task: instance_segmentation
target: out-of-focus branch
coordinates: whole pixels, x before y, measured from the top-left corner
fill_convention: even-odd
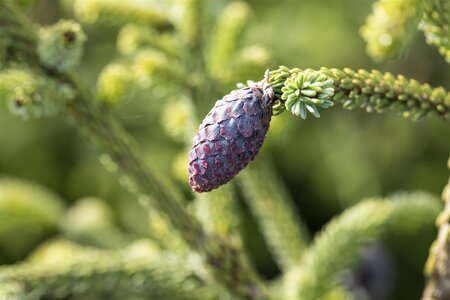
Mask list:
[[[402,116],[417,119],[433,114],[445,119],[450,118],[450,93],[441,87],[434,88],[427,84],[421,84],[416,80],[408,79],[401,75],[395,76],[390,73],[383,73],[376,70],[368,71],[361,69],[356,71],[349,68],[340,69],[323,67],[317,72],[309,69],[303,70],[296,68],[290,69],[281,65],[278,69],[270,72],[270,80],[276,95],[275,99],[274,112],[278,113],[286,109],[296,113],[297,103],[304,103],[310,112],[318,117],[316,105],[325,108],[330,106],[330,100],[336,104],[340,104],[346,109],[361,108],[368,112],[376,112],[380,113],[390,110],[400,113]]]
[[[450,178],[448,183],[444,189],[442,197],[445,203],[444,209],[439,216],[437,220],[437,225],[439,229],[438,237],[433,244],[430,250],[430,254],[425,267],[425,275],[429,278],[422,299],[427,300],[444,300],[450,298]],[[450,170],[450,158],[447,164]]]
[[[260,161],[252,164],[243,172],[238,176],[246,202],[249,206],[259,225],[270,250],[280,268],[285,271],[294,265],[299,263],[309,241],[308,233],[305,225],[302,224],[298,217],[295,206],[284,185],[278,180],[274,170],[268,162]]]
[[[206,233],[197,219],[190,214],[183,205],[181,196],[156,172],[146,164],[144,157],[133,139],[114,118],[108,109],[101,105],[95,98],[93,94],[75,75],[48,68],[40,62],[32,61],[32,73],[47,77],[63,85],[68,85],[75,94],[73,98],[66,103],[64,113],[70,118],[80,131],[86,135],[108,155],[114,168],[121,172],[122,179],[132,191],[139,196],[142,205],[156,209],[168,218],[175,229],[179,231],[181,236],[189,246],[203,257],[206,265],[216,281],[237,297],[244,299],[267,299],[265,288],[256,274],[245,261],[243,254],[226,236]],[[7,30],[21,34],[7,34],[8,38],[12,39],[12,44],[17,36],[25,36],[36,37],[35,27],[28,22],[17,22]],[[19,20],[24,19],[22,13],[15,9],[12,1],[2,0],[0,4],[0,11],[8,10],[12,13],[1,15],[0,25],[4,23],[9,24],[9,20]],[[38,38],[31,38],[26,41],[33,45]]]
[[[450,3],[446,0],[435,0],[431,1],[424,1],[424,15],[419,25],[419,27],[424,33],[428,44],[436,47],[441,55],[445,58],[448,63],[450,63]]]
[[[387,200],[370,199],[362,202],[347,210],[328,223],[304,254],[300,265],[285,277],[285,299],[349,299],[344,296],[346,292],[341,277],[341,272],[355,266],[360,259],[361,250],[372,241],[381,237],[387,230],[400,232],[413,231],[419,226],[431,225],[439,210],[439,202],[431,196],[423,193],[407,193],[400,196],[394,196]]]
[[[39,257],[35,257],[33,261],[0,268],[0,299],[26,299],[30,300],[43,299],[66,299],[72,297],[110,299],[121,299],[133,296],[138,296],[155,299],[175,299],[179,300],[200,299],[217,299],[214,290],[205,286],[201,279],[192,271],[186,262],[186,258],[167,253],[156,253],[144,241],[133,244],[124,250],[98,250],[94,248],[84,247],[65,241],[58,241],[45,247]]]

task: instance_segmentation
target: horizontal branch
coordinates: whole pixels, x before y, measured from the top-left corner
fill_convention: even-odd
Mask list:
[[[74,3],[74,11],[77,17],[86,22],[93,23],[99,22],[111,25],[122,25],[128,23],[134,23],[146,26],[151,26],[160,31],[170,31],[174,29],[174,25],[165,13],[155,8],[148,5],[141,5],[138,3],[133,3],[116,0],[91,0],[87,1],[83,0],[76,0]]]
[[[66,242],[52,248],[53,258],[64,257],[59,261],[41,263],[37,262],[29,262],[0,268],[0,298],[8,296],[12,297],[7,299],[16,299],[20,296],[30,300],[39,299],[65,299],[75,297],[82,297],[108,299],[122,299],[134,296],[156,299],[174,299],[178,300],[201,299],[216,299],[217,296],[211,288],[207,288],[200,278],[196,276],[186,263],[186,258],[168,254],[143,252],[138,255],[133,254],[133,245],[127,250],[97,250]],[[7,288],[12,285],[15,289]],[[59,256],[57,252],[64,252]]]
[[[270,72],[270,82],[276,94],[276,101],[274,107],[274,112],[280,112],[286,109],[287,102],[284,98],[283,93],[291,92],[286,83],[292,82],[292,78],[303,74],[316,72],[315,81],[322,73],[323,80],[317,84],[326,84],[326,89],[320,90],[324,98],[315,98],[317,86],[304,83],[299,89],[298,96],[301,101],[305,101],[311,106],[324,103],[329,100],[341,105],[346,109],[361,108],[368,112],[376,112],[380,113],[390,110],[400,113],[404,117],[409,117],[415,120],[433,114],[446,120],[450,118],[450,93],[441,87],[434,88],[427,84],[420,84],[417,80],[408,79],[401,75],[395,76],[390,73],[382,73],[376,70],[368,71],[362,69],[355,71],[349,68],[340,69],[323,67],[318,71],[308,69],[304,70],[296,68],[291,69],[283,66]],[[333,80],[331,86],[334,90],[332,94],[329,90],[329,80]]]

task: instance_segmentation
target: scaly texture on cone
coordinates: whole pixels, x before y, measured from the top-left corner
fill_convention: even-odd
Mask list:
[[[248,87],[234,91],[217,101],[215,105],[204,119],[193,141],[193,145],[189,157],[189,184],[195,192],[208,192],[228,182],[250,162],[258,153],[262,145],[269,127],[272,114],[272,101],[275,95],[269,84],[256,83]]]

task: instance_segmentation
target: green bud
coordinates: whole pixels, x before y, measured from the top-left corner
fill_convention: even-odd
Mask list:
[[[83,53],[83,47],[86,40],[86,36],[78,23],[70,20],[62,20],[57,23],[49,27],[44,27],[39,30],[39,38],[37,52],[42,63],[46,66],[61,72],[67,71],[79,64]]]
[[[165,132],[175,140],[179,141],[183,141],[189,133],[190,135],[190,129],[195,125],[191,124],[192,120],[193,110],[189,102],[186,98],[181,97],[175,100],[166,102],[163,108],[161,115],[161,124]],[[184,169],[184,173],[188,174],[187,173]]]
[[[74,93],[71,87],[66,84],[56,82],[46,77],[35,74],[27,70],[11,69],[0,73],[0,104],[4,103],[12,113],[25,119],[46,116],[53,116],[60,112],[63,108],[66,102],[74,98]]]
[[[316,117],[320,117],[316,105],[325,108],[331,107],[334,103],[331,100],[334,94],[333,80],[320,72],[309,69],[310,70],[301,71],[294,73],[287,78],[284,85],[281,89],[281,100],[285,100],[285,108],[290,111],[295,115],[299,116],[304,119],[306,118],[308,112]],[[281,77],[273,77],[278,79]]]
[[[122,101],[128,95],[131,93],[134,76],[133,72],[130,71],[128,66],[116,63],[114,63],[106,66],[102,71],[97,81],[97,91],[99,100],[105,103],[112,104],[116,104]]]

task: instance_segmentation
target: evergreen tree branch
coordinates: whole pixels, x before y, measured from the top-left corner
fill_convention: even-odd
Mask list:
[[[74,91],[66,84],[62,84],[45,76],[34,75],[29,69],[23,68],[10,68],[0,73],[0,96],[3,100],[0,106],[8,108],[11,113],[25,119],[32,117],[52,116],[61,112],[66,102],[74,98]]]
[[[277,263],[282,270],[286,270],[299,263],[309,241],[308,232],[305,225],[299,220],[295,206],[284,185],[278,180],[274,169],[267,163],[263,159],[249,165],[246,170],[238,176],[246,202],[249,206],[259,225],[270,250],[274,256]]]
[[[422,299],[427,300],[442,300],[450,298],[450,219],[450,178],[449,181],[445,188],[442,195],[445,205],[444,209],[438,217],[436,222],[439,229],[437,238],[431,247],[428,259],[425,268],[425,274],[428,278],[428,281],[424,291]],[[447,165],[450,170],[450,158]]]
[[[305,103],[313,114],[318,117],[316,105],[326,108],[334,104],[340,104],[346,109],[361,108],[368,112],[376,112],[380,113],[390,110],[400,113],[404,117],[416,120],[432,114],[446,120],[450,118],[450,93],[441,87],[433,88],[427,84],[422,84],[412,79],[408,80],[402,75],[395,76],[390,73],[382,73],[376,70],[368,71],[361,69],[357,71],[347,68],[342,69],[328,68],[322,68],[318,71],[308,69],[304,70],[296,68],[292,69],[282,66],[270,72],[270,82],[276,94],[274,106],[274,113],[279,113],[287,108],[296,114],[297,103]],[[314,85],[309,86],[310,81],[301,80],[302,76],[311,76],[315,81]],[[302,87],[296,88],[300,80],[303,83]]]
[[[205,28],[209,28],[209,17],[207,10],[208,1],[204,0],[185,0],[182,5],[183,13],[179,22],[178,27],[182,41],[181,45],[183,50],[182,57],[183,63],[190,74],[189,77],[194,84],[192,84],[190,89],[191,97],[197,101],[201,102],[205,99],[203,93],[198,93],[198,89],[191,87],[194,86],[203,86],[204,89],[206,78],[204,77],[205,69],[205,63],[204,59],[205,53]]]
[[[60,229],[64,236],[79,243],[95,247],[107,249],[116,249],[120,247],[124,247],[132,241],[132,237],[127,234],[116,224],[113,216],[114,214],[110,206],[102,200],[94,197],[86,197],[77,200],[75,204],[71,206],[60,223]]]
[[[159,51],[148,49],[144,49],[137,52],[128,60],[124,63],[115,62],[105,66],[98,78],[97,85],[97,91],[99,99],[105,103],[112,104],[116,104],[122,101],[134,91],[139,88],[148,88],[155,81],[165,80],[177,82],[180,86],[189,86],[190,84],[187,79],[186,72],[183,67],[178,61],[170,59],[163,53]]]
[[[180,26],[180,31],[183,35],[187,45],[190,49],[194,49],[199,50],[203,48],[203,40],[202,42],[204,25],[201,21],[205,19],[205,7],[207,3],[205,0],[186,0],[183,4],[183,15]]]
[[[143,50],[136,52],[133,58],[132,65],[132,69],[141,80],[142,82],[161,77],[178,83],[182,86],[188,86],[190,85],[187,73],[182,63],[177,60],[170,59],[167,55],[159,51],[148,49],[143,49]]]
[[[22,259],[45,238],[57,232],[58,224],[64,212],[62,202],[64,201],[52,192],[34,184],[10,178],[0,178],[0,219],[2,220],[0,224],[0,264],[6,263]]]
[[[437,48],[440,54],[445,58],[448,63],[450,63],[450,3],[446,0],[435,0],[431,1],[424,1],[424,14],[418,28],[423,31],[425,35],[427,43]]]
[[[227,185],[207,193],[196,194],[195,200],[193,204],[196,215],[204,227],[206,232],[212,234],[216,234],[228,237],[233,245],[240,250],[244,264],[251,264],[251,260],[249,260],[249,254],[243,246],[243,242],[239,226],[240,224],[237,198],[235,189],[233,185]]]
[[[55,70],[48,70],[44,65],[36,65],[36,72],[44,73],[51,78],[59,83],[69,85],[76,94],[74,100],[67,103],[65,112],[83,133],[90,137],[111,159],[111,161],[119,171],[130,189],[140,196],[140,203],[145,206],[151,205],[167,217],[175,228],[190,247],[201,254],[214,278],[230,292],[240,298],[249,299],[267,299],[265,288],[256,274],[245,261],[241,252],[226,237],[205,233],[200,224],[183,206],[181,197],[162,179],[151,168],[147,167],[143,155],[137,147],[134,141],[118,122],[114,119],[109,110],[98,103],[92,93],[74,75],[55,72]],[[34,28],[25,23],[18,23],[15,29],[19,32],[25,32],[32,37]],[[9,0],[1,0],[0,5],[0,10],[6,9],[13,6]],[[15,11],[15,13],[4,17],[14,19],[19,12]]]
[[[300,266],[300,275],[296,284],[298,290],[295,294],[296,298],[301,299],[324,299],[326,295],[335,290],[339,285],[338,272],[344,270],[356,262],[361,250],[371,239],[378,238],[381,233],[382,225],[386,223],[391,212],[390,207],[381,201],[370,200],[361,203],[346,211],[340,216],[331,221],[315,240],[313,244],[304,255],[303,260]]]
[[[95,99],[89,92],[73,81],[75,88],[79,93],[77,99],[72,104],[67,111],[80,128],[84,129],[86,134],[107,153],[116,164],[123,175],[127,177],[135,188],[137,193],[145,196],[140,197],[145,200],[139,202],[145,205],[150,205],[148,201],[152,200],[152,206],[165,214],[175,228],[180,232],[181,236],[191,248],[200,252],[205,259],[217,281],[223,284],[233,292],[247,299],[264,299],[264,290],[256,276],[243,261],[242,254],[224,237],[205,233],[197,220],[190,215],[180,203],[182,202],[177,193],[173,193],[170,188],[157,177],[155,172],[145,168],[145,163],[142,155],[131,138],[112,117],[109,112],[90,99]]]
[[[367,52],[372,59],[376,61],[381,61],[389,58],[396,57],[404,53],[410,44],[417,31],[417,25],[419,22],[422,11],[422,5],[420,5],[423,0],[377,0],[372,7],[372,12],[367,18],[366,24],[360,29],[361,33],[367,44]]]
[[[233,56],[231,61],[227,66],[227,71],[221,79],[223,83],[232,86],[234,86],[236,82],[245,81],[249,78],[257,78],[258,74],[265,70],[267,66],[271,63],[272,57],[270,51],[266,48],[262,46],[257,45],[253,45],[238,50]]]
[[[171,33],[162,33],[146,26],[138,25],[130,23],[121,28],[117,36],[116,49],[117,47],[118,52],[124,55],[129,55],[141,48],[148,47],[161,51],[173,58],[180,58],[182,54],[182,51],[177,39],[177,36]]]
[[[234,188],[231,184],[220,188],[209,193],[196,194],[194,205],[197,217],[202,223],[206,231],[223,235],[229,235],[236,234],[237,228],[237,206]]]
[[[137,296],[155,299],[179,300],[198,299],[217,299],[213,289],[206,287],[200,278],[191,270],[184,257],[179,257],[169,253],[164,254],[151,252],[143,245],[132,245],[124,250],[98,250],[93,248],[83,247],[68,242],[62,243],[61,242],[44,251],[44,261],[27,262],[11,266],[0,267],[0,299],[25,299],[29,300],[42,299],[66,299],[74,297],[109,299],[122,299]]]
[[[217,21],[216,27],[211,36],[210,46],[207,52],[207,70],[212,78],[224,79],[222,77],[226,77],[230,61],[237,48],[237,44],[248,18],[249,12],[249,6],[245,2],[239,1],[232,1],[224,8]]]
[[[371,240],[380,238],[384,232],[393,231],[405,232],[405,228],[413,231],[416,226],[430,226],[439,210],[438,201],[433,201],[430,196],[422,193],[411,193],[411,194],[384,201],[372,199],[364,201],[347,210],[327,224],[304,255],[302,262],[298,267],[298,271],[292,276],[287,276],[286,282],[287,286],[286,293],[294,299],[326,299],[332,295],[339,295],[341,300],[344,292],[338,275],[343,271],[354,266],[358,262],[362,250]],[[412,229],[410,224],[414,225]]]
[[[76,0],[74,3],[74,11],[77,17],[86,22],[91,23],[99,22],[111,25],[122,25],[128,23],[134,23],[146,26],[151,26],[160,31],[167,31],[173,30],[173,24],[164,13],[148,5],[143,5],[136,1],[104,0],[91,0],[87,1],[83,0]]]
[[[26,16],[20,13],[20,9],[14,6],[9,7],[3,7],[0,11],[0,70],[2,69],[11,62],[17,62],[22,60],[33,61],[37,61],[36,47],[37,43],[37,36],[31,33],[25,31],[17,30],[17,28],[24,24],[28,26],[33,26]],[[9,18],[12,15],[17,15],[18,19]]]

